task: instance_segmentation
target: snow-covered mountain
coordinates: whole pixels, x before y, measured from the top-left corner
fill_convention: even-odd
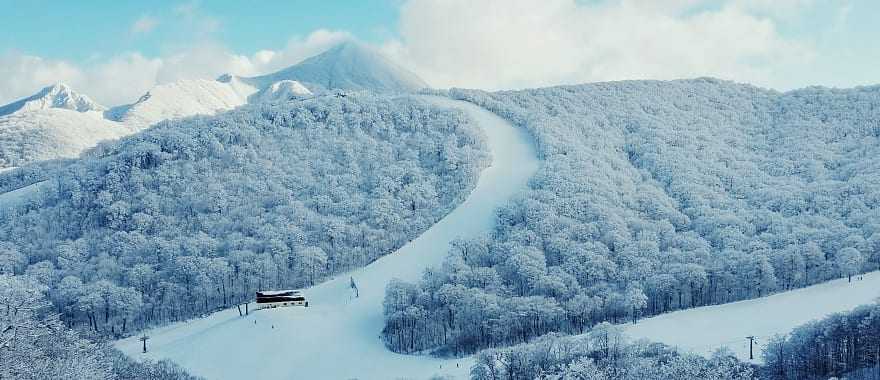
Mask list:
[[[99,111],[80,112],[58,108],[49,108],[23,112],[17,112],[0,117],[0,168],[16,167],[32,162],[57,158],[75,157],[85,150],[94,146],[102,140],[115,139],[134,133],[131,128],[123,124],[104,119]]]
[[[106,108],[95,102],[85,95],[79,94],[66,85],[60,82],[44,88],[37,93],[31,96],[0,107],[0,116],[8,115],[13,113],[47,109],[54,108],[71,110],[79,112],[96,111],[104,111]]]
[[[107,120],[103,116],[104,107],[84,95],[77,93],[64,83],[58,83],[43,89],[34,95],[9,104],[0,108],[0,168],[9,168],[40,160],[75,156],[102,140],[118,138],[132,133],[132,129],[124,125]]]
[[[215,80],[198,79],[194,80],[182,80],[175,82],[156,86],[144,95],[136,103],[115,107],[106,113],[107,118],[131,125],[136,128],[141,129],[162,120],[191,116],[199,114],[209,115],[246,104],[249,96],[255,93],[257,89],[240,81],[232,76],[229,81],[224,82]]]
[[[265,88],[273,83],[285,80],[295,80],[303,84],[311,91],[317,93],[333,90],[368,90],[376,92],[413,92],[428,86],[421,78],[391,61],[375,50],[357,42],[349,41],[336,46],[323,53],[305,60],[298,64],[271,74],[243,79],[247,82],[259,88]]]
[[[34,95],[0,107],[0,168],[16,166],[39,160],[74,156],[105,139],[114,139],[137,132],[163,120],[200,115],[211,115],[250,103],[279,103],[336,90],[387,92],[411,92],[427,87],[426,83],[412,73],[395,64],[373,49],[356,42],[346,42],[283,70],[258,77],[244,78],[227,74],[215,80],[203,79],[184,80],[155,86],[134,103],[107,108],[61,83],[46,87]]]
[[[311,91],[300,83],[292,80],[283,80],[272,84],[249,97],[249,103],[273,103],[284,102],[299,98],[306,97],[312,95]]]

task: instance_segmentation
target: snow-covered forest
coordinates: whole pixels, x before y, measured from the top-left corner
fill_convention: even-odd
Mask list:
[[[850,312],[834,314],[825,319],[807,324],[796,329],[786,336],[778,336],[772,339],[764,355],[766,365],[764,377],[768,379],[788,380],[793,379],[826,379],[834,377],[842,377],[854,379],[880,379],[880,303],[860,307]],[[862,371],[856,376],[857,371]]]
[[[880,164],[877,160],[880,134],[880,86],[840,90],[812,88],[783,93],[712,79],[671,81],[629,81],[492,93],[453,89],[448,95],[476,103],[529,130],[536,139],[544,164],[521,199],[500,210],[496,231],[483,238],[455,243],[444,266],[427,272],[418,284],[395,282],[387,287],[385,340],[390,348],[401,353],[434,350],[444,353],[470,353],[482,348],[521,343],[550,332],[579,333],[602,321],[620,322],[679,309],[752,298],[875,269],[880,265]]]
[[[196,380],[172,362],[166,361],[152,362],[148,361],[138,362],[132,360],[105,344],[93,342],[74,330],[68,328],[58,317],[46,296],[47,287],[32,277],[0,274],[0,378],[27,380],[66,379],[98,380],[109,379],[143,379]]]
[[[76,160],[23,168],[4,173],[0,181],[14,183],[3,188],[17,188],[47,177],[40,190],[15,207],[4,207],[0,232],[0,273],[35,279],[67,326],[105,336],[125,334],[144,326],[193,317],[250,300],[257,289],[306,287],[347,269],[363,266],[414,238],[463,200],[490,161],[483,134],[462,112],[434,107],[414,97],[383,97],[354,93],[345,98],[325,97],[277,105],[250,106],[214,117],[198,117],[161,123],[137,135],[102,144]]]
[[[672,348],[657,343],[639,342],[628,342],[618,327],[603,322],[587,334],[575,337],[564,337],[554,334],[541,337],[533,341],[506,348],[486,350],[477,354],[477,362],[471,370],[471,380],[499,380],[503,379],[522,380],[567,380],[571,379],[598,380],[664,380],[668,379],[713,380],[747,380],[755,378],[755,370],[750,366],[741,362],[724,350],[720,350],[708,359],[692,354],[683,354]]]

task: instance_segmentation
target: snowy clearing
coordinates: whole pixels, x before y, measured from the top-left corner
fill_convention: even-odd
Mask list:
[[[29,199],[43,188],[43,187],[48,185],[48,181],[41,181],[36,183],[3,193],[0,193],[0,209],[16,206]]]
[[[880,271],[864,274],[862,281],[855,276],[850,284],[846,278],[756,299],[679,311],[642,320],[635,325],[627,325],[624,330],[633,340],[642,338],[667,344],[684,350],[703,355],[709,355],[721,346],[727,346],[742,360],[749,360],[749,343],[746,336],[756,336],[753,362],[762,362],[761,353],[769,338],[776,334],[786,334],[799,325],[822,318],[834,313],[848,311],[860,305],[869,304],[880,297]]]
[[[384,379],[407,378],[425,378],[440,374],[466,379],[472,362],[469,358],[452,360],[392,353],[385,348],[379,336],[383,326],[382,303],[386,286],[393,277],[412,282],[418,279],[426,267],[440,265],[445,257],[451,240],[478,236],[491,230],[495,223],[495,211],[522,190],[540,164],[529,136],[490,112],[469,103],[428,96],[434,105],[459,108],[469,114],[485,131],[493,158],[492,165],[483,172],[475,189],[461,205],[423,234],[394,253],[387,255],[366,267],[342,275],[304,291],[311,307],[257,311],[242,319],[234,308],[195,321],[180,323],[149,331],[148,354],[141,354],[141,342],[135,337],[117,341],[116,347],[134,358],[170,359],[196,374],[212,379],[273,378]],[[354,298],[350,288],[350,277],[356,282],[360,292],[360,298]]]

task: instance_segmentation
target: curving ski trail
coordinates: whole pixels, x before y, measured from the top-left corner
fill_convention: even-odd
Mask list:
[[[440,359],[427,356],[401,355],[388,351],[379,337],[383,326],[382,302],[386,285],[394,278],[415,282],[427,267],[441,265],[452,239],[475,237],[490,231],[495,225],[495,210],[506,203],[527,186],[528,179],[536,172],[540,163],[531,139],[527,133],[488,111],[470,103],[439,97],[423,97],[436,106],[461,109],[484,129],[492,156],[492,165],[484,170],[474,190],[462,204],[421,235],[400,249],[365,267],[341,275],[306,290],[311,308],[290,308],[256,312],[241,318],[235,309],[226,310],[201,319],[147,331],[150,353],[141,355],[141,343],[134,337],[118,341],[115,346],[132,357],[167,358],[183,366],[192,373],[212,379],[238,379],[249,378],[272,379],[383,379],[411,378],[422,379],[441,374],[466,379],[472,359]],[[357,283],[361,296],[353,298],[349,286],[351,276]]]

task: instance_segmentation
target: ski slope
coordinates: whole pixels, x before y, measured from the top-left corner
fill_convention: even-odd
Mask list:
[[[755,359],[751,362],[762,362],[761,351],[771,337],[776,334],[786,334],[796,327],[813,320],[820,319],[834,313],[848,311],[860,305],[872,303],[880,297],[880,272],[873,272],[864,275],[861,280],[855,277],[851,283],[844,278],[804,288],[776,294],[757,299],[691,309],[665,314],[643,320],[634,325],[630,324],[624,328],[631,339],[642,338],[667,344],[686,351],[708,356],[722,346],[728,347],[742,360],[749,360],[749,343],[745,336],[756,336]]]
[[[242,318],[234,308],[195,321],[180,323],[149,331],[149,354],[141,354],[141,342],[134,337],[118,341],[116,347],[134,358],[170,359],[196,374],[212,379],[353,379],[424,379],[440,374],[460,378],[468,378],[471,359],[441,359],[428,356],[399,355],[387,350],[379,337],[383,326],[382,304],[385,287],[393,277],[413,282],[420,277],[426,267],[441,265],[452,239],[478,236],[491,230],[495,223],[495,210],[507,202],[526,186],[528,180],[538,169],[539,161],[529,136],[492,113],[469,103],[436,97],[424,97],[435,105],[461,109],[484,129],[493,159],[492,165],[484,170],[474,190],[466,200],[448,215],[421,235],[400,249],[363,268],[339,276],[305,291],[310,307],[258,311]],[[361,295],[355,299],[350,288],[350,278],[355,279]]]

